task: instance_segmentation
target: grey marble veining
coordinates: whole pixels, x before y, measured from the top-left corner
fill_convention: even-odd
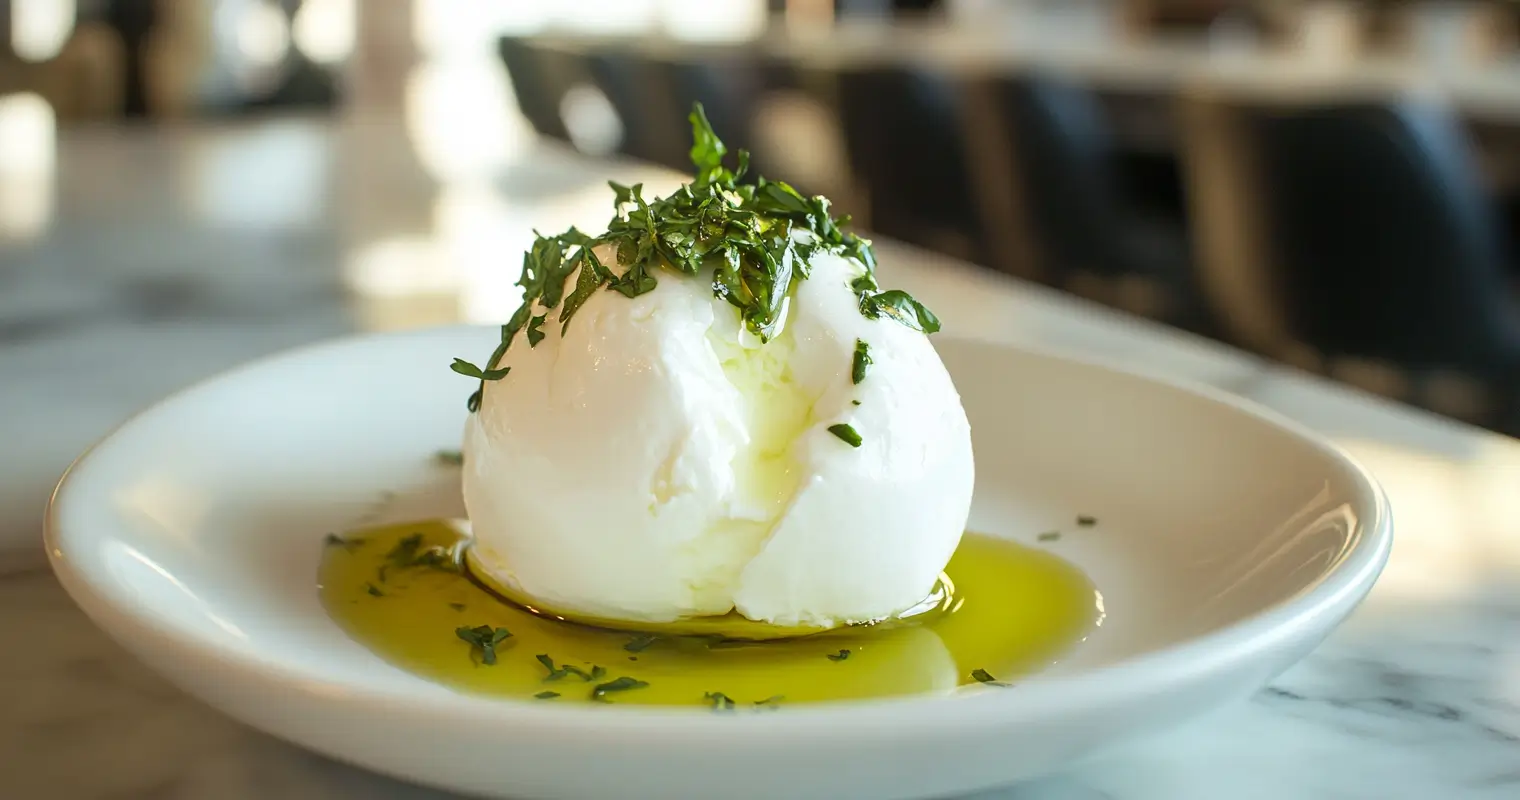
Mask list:
[[[1227,709],[1179,731],[1134,746],[1061,775],[976,796],[976,800],[1092,800],[1100,798],[1389,798],[1513,798],[1520,787],[1520,697],[1496,684],[1494,655],[1507,643],[1403,634],[1402,647],[1389,647],[1389,636],[1357,622],[1249,703]],[[0,778],[3,797],[200,799],[204,798],[379,798],[405,800],[448,797],[329,761],[249,730],[185,696],[129,657],[88,622],[46,572],[34,571],[0,578],[0,634],[9,642],[45,643],[46,647],[16,648],[0,664]]]
[[[0,799],[350,798],[407,800],[447,796],[326,760],[244,727],[179,692],[125,654],[75,608],[41,562],[38,541],[46,493],[72,457],[127,415],[179,387],[258,355],[354,329],[482,316],[456,298],[496,278],[448,273],[454,255],[470,261],[469,246],[511,249],[539,218],[545,226],[566,225],[604,165],[587,165],[556,150],[530,151],[489,188],[467,187],[464,223],[438,210],[458,209],[459,186],[439,186],[388,144],[405,138],[342,131],[328,122],[279,120],[160,133],[64,135],[56,216],[43,237],[0,248],[0,642]],[[1233,352],[886,243],[882,266],[969,335],[1084,352],[1250,396],[1327,434],[1373,470],[1389,490],[1399,530],[1392,561],[1369,601],[1319,649],[1250,701],[1041,780],[977,795],[977,800],[1184,800],[1320,798],[1495,800],[1520,797],[1520,491],[1520,444],[1279,370]],[[322,165],[322,181],[232,182],[239,194],[207,200],[224,178],[203,163],[207,152],[233,164],[274,148],[278,164]],[[401,254],[401,270],[442,272],[408,288],[354,281],[352,269],[380,243]]]
[[[83,617],[47,571],[34,571],[0,578],[0,606],[6,612],[0,625],[11,642],[45,643],[45,647],[12,648],[0,663],[0,739],[0,795],[9,798],[132,798],[136,800],[171,800],[283,798],[381,797],[405,800],[446,797],[440,793],[401,784],[327,760],[245,728],[177,691],[111,643]]]

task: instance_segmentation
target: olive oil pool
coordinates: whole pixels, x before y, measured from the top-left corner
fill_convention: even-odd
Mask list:
[[[1048,665],[1086,636],[1100,619],[1101,600],[1084,574],[1051,553],[991,537],[967,533],[946,569],[946,597],[940,607],[907,620],[840,629],[791,638],[761,641],[647,629],[633,632],[571,623],[506,601],[470,578],[463,555],[469,537],[447,519],[329,535],[319,573],[320,596],[329,614],[350,636],[393,665],[460,691],[544,703],[612,703],[709,708],[720,712],[769,711],[795,704],[943,692],[974,682],[1003,685]]]

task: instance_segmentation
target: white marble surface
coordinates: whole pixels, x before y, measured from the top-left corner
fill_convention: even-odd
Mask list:
[[[123,654],[74,609],[42,564],[37,540],[47,488],[75,454],[133,410],[185,383],[262,353],[356,328],[390,327],[498,315],[531,226],[551,228],[604,217],[603,168],[535,143],[514,128],[476,154],[493,180],[475,180],[466,145],[374,113],[336,125],[294,119],[149,131],[84,130],[66,133],[59,143],[55,204],[46,230],[4,244],[0,254],[0,637],[0,798],[358,798],[390,800],[444,796],[326,761],[239,726],[178,692]],[[981,795],[977,800],[1216,800],[1220,798],[1439,798],[1479,800],[1520,797],[1520,443],[1342,390],[1219,347],[897,246],[882,245],[883,268],[949,320],[949,333],[1080,351],[1243,393],[1317,428],[1358,456],[1386,483],[1400,535],[1387,573],[1363,608],[1312,656],[1248,703],[1037,782]],[[626,165],[612,168],[620,179],[670,180]],[[567,753],[566,769],[583,768],[582,754]]]

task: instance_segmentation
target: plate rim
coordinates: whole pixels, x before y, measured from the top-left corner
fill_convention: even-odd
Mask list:
[[[419,697],[317,677],[275,659],[228,651],[110,599],[66,557],[65,534],[58,526],[58,509],[71,501],[79,468],[126,429],[203,388],[274,363],[316,356],[330,350],[379,345],[394,339],[461,337],[468,332],[486,333],[498,326],[463,324],[355,334],[305,344],[253,359],[188,385],[133,414],[85,450],[63,473],[46,506],[42,537],[50,565],[65,590],[99,628],[129,651],[138,652],[146,639],[236,672],[222,680],[258,683],[296,693],[315,706],[343,703],[386,708],[405,715],[451,718],[464,724],[621,735],[657,724],[663,736],[680,736],[691,742],[706,740],[716,731],[736,732],[736,724],[758,738],[795,741],[801,731],[812,737],[848,732],[857,742],[897,739],[899,725],[910,724],[920,735],[1094,710],[1131,696],[1160,694],[1268,652],[1318,618],[1335,617],[1324,629],[1330,632],[1370,591],[1387,561],[1394,541],[1391,508],[1382,486],[1356,458],[1308,427],[1254,401],[1199,381],[1166,375],[1084,353],[974,336],[939,335],[934,339],[970,347],[1004,351],[1104,371],[1191,394],[1263,422],[1328,457],[1351,479],[1359,503],[1354,544],[1325,575],[1294,595],[1213,631],[1108,664],[1067,674],[1029,676],[1008,689],[976,687],[961,691],[799,705],[782,714],[719,717],[696,709],[616,705],[609,707],[547,706],[526,701],[454,692]],[[118,626],[123,620],[135,627],[130,636]]]

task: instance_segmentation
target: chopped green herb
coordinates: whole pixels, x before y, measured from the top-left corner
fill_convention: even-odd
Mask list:
[[[857,400],[851,400],[852,404],[856,406],[860,406],[861,405],[861,401]]]
[[[857,448],[862,445],[863,440],[859,433],[849,424],[842,423],[829,426],[828,431],[851,446]]]
[[[1094,517],[1085,515],[1077,516],[1077,525],[1084,527],[1090,527],[1097,524],[1097,519]]]
[[[535,347],[545,336],[541,328],[546,319],[546,315],[538,315],[532,317],[527,328],[526,334],[530,347]]]
[[[773,710],[779,707],[780,703],[784,700],[784,696],[780,695],[773,695],[773,696],[754,702],[754,706]]]
[[[511,368],[491,369],[482,369],[471,363],[455,358],[450,368],[455,372],[470,377],[478,378],[482,380],[499,380],[509,372]]]
[[[867,372],[873,361],[869,353],[869,345],[864,340],[856,339],[852,364],[852,382],[858,385],[865,379]]]
[[[488,625],[482,625],[473,628],[467,627],[460,627],[456,629],[456,636],[462,640],[470,644],[481,653],[481,661],[486,665],[494,665],[497,661],[496,647],[503,641],[513,635],[504,627],[494,628]]]
[[[462,569],[456,559],[444,548],[438,546],[422,548],[423,534],[413,533],[400,540],[387,555],[388,564],[398,568],[427,567],[452,572],[458,572]]]
[[[574,313],[597,291],[604,289],[632,298],[653,290],[666,274],[709,281],[714,295],[735,307],[744,325],[765,342],[781,333],[785,305],[798,280],[808,279],[810,258],[821,251],[856,259],[864,271],[850,282],[861,313],[869,318],[889,318],[929,334],[940,329],[936,316],[900,290],[881,291],[874,276],[876,264],[871,242],[845,230],[850,218],[832,216],[826,197],[805,197],[788,184],[763,178],[745,182],[749,153],[739,150],[733,170],[722,164],[728,150],[714,132],[700,104],[695,104],[689,118],[694,136],[690,154],[697,177],[664,198],[644,199],[642,186],[612,183],[614,214],[604,234],[594,238],[574,228],[555,236],[539,235],[524,256],[519,286],[523,287],[523,303],[501,330],[500,341],[482,367],[456,358],[450,369],[481,382],[466,404],[471,412],[479,410],[486,382],[503,379],[510,369],[497,367],[518,332],[527,327],[530,347],[542,339],[541,326],[553,308],[561,308],[557,319],[566,330]],[[614,264],[604,265],[594,250],[613,255]],[[565,291],[572,275],[577,276],[568,297]]]
[[[612,681],[600,684],[593,688],[591,699],[595,701],[610,702],[605,698],[609,693],[632,690],[649,686],[647,682],[624,676]]]
[[[542,691],[534,695],[535,699],[544,700],[557,698],[561,696],[560,693],[553,691]]]
[[[886,317],[894,320],[906,326],[928,334],[940,331],[940,321],[932,312],[905,292],[898,290],[890,290],[876,294],[862,294],[859,299],[861,312],[866,316],[875,319]]]
[[[623,649],[630,652],[636,653],[641,652],[657,641],[658,637],[651,634],[637,634],[632,637],[629,642],[624,645]]]
[[[1061,535],[1059,531],[1052,530],[1038,534],[1037,539],[1039,541],[1054,541],[1060,539]]]
[[[554,660],[546,654],[535,655],[536,660],[548,670],[548,674],[543,680],[547,682],[559,680],[572,675],[580,678],[586,682],[595,681],[605,676],[606,672],[605,668],[596,665],[588,672],[572,665],[566,664],[556,666]]]
[[[449,607],[457,611],[463,611],[466,609],[466,605],[462,603],[454,602],[448,603]]]
[[[710,703],[714,711],[732,711],[736,705],[735,701],[722,692],[708,692],[704,694],[704,699]]]
[[[435,460],[442,464],[452,466],[461,466],[463,463],[463,455],[461,451],[453,450],[440,450],[435,453]]]
[[[387,560],[399,566],[407,566],[411,564],[421,546],[423,539],[423,534],[419,532],[407,536],[400,540],[386,556]]]
[[[602,285],[612,279],[612,273],[603,266],[594,252],[586,249],[583,263],[579,273],[574,291],[565,298],[559,317],[562,335],[567,331],[571,317]]]
[[[834,654],[829,654],[825,657],[832,661],[841,662],[848,659],[851,655],[851,651],[847,649],[841,649]]]
[[[977,668],[971,672],[971,677],[977,681],[984,684],[1003,687],[1009,686],[1009,684],[998,680],[984,669]]]
[[[417,567],[426,567],[447,572],[462,572],[462,567],[459,561],[442,547],[432,547],[425,550],[412,561],[408,566]]]
[[[850,285],[852,290],[859,296],[875,291],[879,288],[872,269],[852,280]]]
[[[352,540],[343,538],[333,533],[328,533],[324,538],[324,547],[340,547],[348,552],[352,552],[363,544],[363,540]]]
[[[372,583],[366,583],[366,590],[369,595],[376,597],[380,597],[384,596],[384,592],[377,587]]]

